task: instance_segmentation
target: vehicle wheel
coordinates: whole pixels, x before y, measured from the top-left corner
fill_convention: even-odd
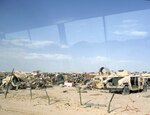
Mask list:
[[[129,95],[130,94],[130,90],[128,86],[125,86],[123,89],[122,94],[125,95]]]
[[[147,84],[143,85],[143,92],[147,92],[147,85],[145,85]]]

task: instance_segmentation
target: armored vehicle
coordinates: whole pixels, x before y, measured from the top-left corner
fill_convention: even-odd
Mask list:
[[[139,75],[128,75],[130,76],[121,77],[123,76],[119,77],[113,77],[105,80],[105,83],[106,87],[109,91],[110,92],[122,92],[122,94],[129,94],[131,90],[132,91],[140,91],[144,90],[142,91],[147,91],[147,85],[143,82],[143,78]]]

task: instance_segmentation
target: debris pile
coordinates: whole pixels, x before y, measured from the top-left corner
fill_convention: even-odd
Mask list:
[[[80,84],[84,85],[88,83],[91,80],[88,75],[88,77],[89,78],[84,77],[85,75],[85,72],[84,74],[74,73],[43,73],[39,71],[30,72],[14,71],[14,69],[11,73],[7,73],[3,72],[0,73],[0,87],[2,90],[6,90],[8,86],[8,88],[9,90],[16,89],[16,90],[21,89],[25,89],[30,88],[35,89],[47,87],[52,87],[54,85],[61,85],[70,84],[71,88],[73,86],[78,86]],[[87,75],[89,74],[86,74]]]

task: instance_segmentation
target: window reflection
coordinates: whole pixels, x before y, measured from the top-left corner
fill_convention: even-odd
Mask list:
[[[149,54],[150,44],[149,35],[150,31],[149,29],[150,25],[149,20],[149,15],[150,9],[140,11],[117,14],[103,17],[99,17],[84,19],[66,23],[61,23],[44,27],[36,28],[31,29],[13,33],[9,33],[4,36],[6,37],[0,37],[6,39],[1,39],[0,45],[1,57],[0,63],[6,68],[14,67],[20,69],[25,69],[29,70],[40,69],[44,71],[85,71],[83,72],[92,71],[97,71],[100,66],[106,66],[115,70],[122,69],[127,69],[132,71],[144,70],[148,70],[149,68],[148,62],[150,61]],[[104,21],[105,23],[106,30],[104,33]],[[107,35],[107,39],[105,39],[105,34]],[[16,61],[19,64],[15,64]]]
[[[74,44],[80,42],[86,42],[99,43],[104,42],[104,38],[103,27],[102,18],[100,17],[96,17],[98,18],[92,18],[81,20],[76,21],[68,23],[65,24],[66,32],[67,37],[69,45],[70,44]]]
[[[31,36],[33,41],[34,40],[41,40],[39,41],[47,40],[57,42],[59,42],[59,36],[57,26],[53,25],[55,26],[49,26],[45,27],[37,28],[30,30]]]
[[[113,60],[111,64],[112,67],[117,67],[116,69],[122,68],[129,69],[134,71],[140,69],[138,68],[145,70],[143,69],[148,69],[146,65],[147,65],[147,61],[150,61],[148,57],[148,55],[150,52],[148,49],[150,48],[149,35],[149,28],[150,27],[146,26],[150,24],[148,20],[149,20],[149,15],[150,10],[141,10],[143,11],[139,11],[124,13],[108,16],[106,17],[107,27],[107,32],[108,42],[107,46],[108,50],[108,56]]]
[[[29,39],[29,37],[27,31],[20,31],[18,32],[10,33],[6,34],[6,39],[14,40],[15,39]]]

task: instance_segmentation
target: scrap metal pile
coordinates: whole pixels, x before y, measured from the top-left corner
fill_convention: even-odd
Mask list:
[[[14,70],[11,72],[1,72],[0,75],[0,89],[5,90],[6,90],[7,87],[9,90],[14,89],[18,90],[19,89],[24,89],[29,88],[36,89],[48,87],[52,87],[54,85],[60,85],[60,84],[64,85],[64,82],[67,82],[72,83],[72,86],[75,86],[79,84],[86,84],[89,80],[90,82],[90,78],[84,77],[87,76],[84,72],[84,74],[74,73],[43,73],[39,71],[35,71],[30,73],[19,71],[14,71]]]

